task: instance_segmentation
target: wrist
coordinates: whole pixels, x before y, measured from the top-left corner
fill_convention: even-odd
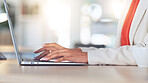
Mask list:
[[[88,63],[88,57],[87,52],[83,52],[84,60],[85,63]]]
[[[80,52],[81,52],[83,51],[79,48],[75,48],[74,50]]]

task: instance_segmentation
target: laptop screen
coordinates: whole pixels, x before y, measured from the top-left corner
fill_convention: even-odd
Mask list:
[[[10,32],[12,39],[14,47],[17,60],[19,63],[20,65],[20,56],[17,43],[16,42],[16,38],[15,37],[13,28],[11,20],[9,13],[9,12],[6,0],[4,0],[4,4],[6,13],[7,15],[8,21]]]

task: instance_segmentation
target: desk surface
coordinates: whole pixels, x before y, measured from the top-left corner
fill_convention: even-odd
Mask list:
[[[16,60],[8,60],[6,61],[0,61],[0,83],[148,83],[148,68],[139,68],[135,66],[18,66]]]

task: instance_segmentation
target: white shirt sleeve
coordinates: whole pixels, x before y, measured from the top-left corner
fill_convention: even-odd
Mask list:
[[[93,47],[87,48],[82,48],[80,49],[84,52],[87,52],[88,54],[88,63],[91,64],[106,64],[121,65],[136,65],[136,63],[132,54],[132,50],[133,46],[122,46],[118,48],[102,48],[98,49]]]
[[[136,65],[136,63],[132,54],[132,46],[121,46],[123,47],[115,48],[103,48],[94,50],[88,51],[88,63],[91,64],[107,64],[122,65]]]

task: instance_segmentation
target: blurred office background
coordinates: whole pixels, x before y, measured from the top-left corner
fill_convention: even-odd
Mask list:
[[[118,22],[119,18],[120,18],[123,11],[124,6],[124,0],[7,0],[10,12],[10,14],[13,24],[15,32],[15,34],[17,38],[17,42],[21,47],[32,48],[37,48],[41,46],[45,43],[51,43],[55,42],[65,47],[72,48],[74,48],[82,46],[87,47],[85,46],[106,47],[113,47],[115,41]],[[3,46],[11,46],[12,42],[8,26],[7,19],[4,8],[3,1],[4,0],[0,0],[0,45]]]

